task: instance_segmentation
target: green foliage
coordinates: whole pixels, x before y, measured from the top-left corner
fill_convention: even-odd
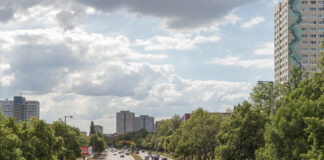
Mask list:
[[[263,113],[259,107],[253,107],[249,102],[244,102],[243,104],[235,107],[233,112],[227,121],[224,123],[220,132],[216,137],[219,147],[216,148],[215,153],[217,159],[225,159],[223,160],[232,159],[255,159],[255,151],[260,147],[264,146],[264,140],[263,136],[265,128],[266,123],[268,120],[267,116]]]
[[[273,124],[267,126],[265,134],[265,140],[266,142],[265,147],[260,148],[257,152],[257,159],[323,159],[324,149],[324,132],[323,128],[324,116],[324,76],[323,72],[324,68],[322,68],[322,73],[315,73],[311,78],[307,78],[299,82],[298,85],[294,85],[295,88],[286,96],[282,98],[282,105],[275,115]]]
[[[130,146],[132,153],[136,148],[136,144],[133,142],[131,142]]]
[[[104,139],[101,134],[97,133],[98,134],[94,134],[90,135],[90,141],[89,146],[92,146],[93,147],[93,151],[98,155],[105,150],[106,146],[106,143]]]
[[[63,139],[59,139],[58,138],[57,143],[61,144],[63,141],[63,145],[65,152],[61,152],[60,155],[62,158],[63,159],[77,159],[75,158],[81,156],[80,153],[81,151],[79,145],[80,147],[80,140],[78,136],[77,135],[79,131],[74,129],[63,122],[61,121],[57,121],[53,123],[52,126],[55,132],[55,136]]]
[[[0,155],[1,159],[8,160],[25,160],[25,158],[23,158],[21,148],[20,150],[21,141],[17,135],[13,133],[13,131],[12,129],[7,127],[8,125],[8,120],[6,120],[4,116],[0,113]]]
[[[194,111],[189,120],[184,123],[181,127],[177,129],[175,133],[173,134],[173,138],[170,139],[174,145],[173,148],[176,155],[186,157],[191,157],[195,159],[211,159],[214,155],[214,150],[217,144],[215,138],[210,138],[215,136],[219,131],[221,127],[222,119],[221,115],[212,115],[200,108]]]
[[[17,124],[11,116],[8,120],[0,112],[0,159],[7,160],[73,160],[80,155],[80,147],[81,143],[80,132],[77,128],[70,127],[61,121],[54,122],[53,124],[48,124],[44,121],[36,118],[31,118],[29,122],[25,122],[21,121]],[[89,141],[86,136],[81,139],[84,141]]]

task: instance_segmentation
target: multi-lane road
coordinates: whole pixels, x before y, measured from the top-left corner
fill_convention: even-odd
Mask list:
[[[134,160],[134,159],[131,155],[127,155],[125,154],[127,151],[120,150],[112,151],[116,149],[109,149],[107,153],[106,151],[106,155],[104,160]],[[120,152],[122,151],[124,152],[119,154],[119,152]],[[124,155],[124,157],[119,157],[122,155]]]
[[[109,149],[108,148],[106,153],[105,151],[105,155],[103,159],[104,160],[134,160],[134,158],[130,155],[126,155],[125,153],[129,151],[125,150]],[[140,150],[138,155],[144,160],[145,160],[145,157],[148,156],[148,152],[146,151],[143,152],[141,151]],[[166,157],[161,156],[160,155],[160,160]],[[167,160],[171,160],[173,159],[167,158]],[[119,157],[122,155],[124,155],[124,157]],[[150,156],[149,160],[152,160]],[[121,152],[123,153],[120,153]]]
[[[140,151],[138,155],[144,160],[145,160],[145,157],[148,156],[148,152],[146,151],[144,152]],[[165,158],[167,157],[161,156],[160,155],[160,160],[163,158]],[[167,160],[171,160],[173,159],[167,158]],[[151,157],[148,159],[151,160]],[[156,154],[152,154],[152,156],[154,155]]]

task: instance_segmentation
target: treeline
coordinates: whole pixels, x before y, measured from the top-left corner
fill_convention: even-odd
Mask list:
[[[69,126],[60,120],[52,123],[53,124],[48,124],[44,121],[36,118],[32,118],[29,122],[24,122],[16,123],[13,117],[11,117],[8,119],[0,113],[0,159],[7,160],[75,160],[76,158],[81,156],[80,146],[84,145],[87,146],[90,142],[88,137],[84,134],[77,128]]]
[[[99,133],[96,133],[94,127],[94,123],[95,122],[91,121],[90,128],[90,137],[89,135],[90,141],[89,146],[92,146],[92,150],[96,153],[97,156],[106,149],[106,143],[105,139],[103,135]]]
[[[250,99],[234,107],[229,116],[223,116],[209,113],[200,108],[194,111],[189,120],[184,121],[177,115],[169,119],[161,121],[158,126],[157,132],[153,134],[143,131],[130,133],[107,141],[109,144],[118,145],[118,140],[126,139],[135,141],[137,147],[168,152],[172,152],[177,159],[196,160],[236,160],[245,159],[270,160],[303,159],[324,160],[324,54],[320,63],[322,71],[309,76],[306,72],[295,68],[290,74],[291,78],[290,82],[285,84],[276,84],[274,91],[274,96],[272,96],[272,84],[268,83],[255,86],[250,96]],[[271,109],[273,100],[275,105],[273,115]]]

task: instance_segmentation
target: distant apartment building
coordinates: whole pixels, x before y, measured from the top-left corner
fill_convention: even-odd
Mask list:
[[[40,105],[38,101],[27,101],[24,97],[20,96],[15,96],[13,101],[11,100],[5,99],[7,100],[0,100],[0,105],[2,109],[2,114],[6,116],[8,119],[11,115],[14,119],[15,117],[16,122],[23,121],[30,121],[28,120],[32,117],[36,117],[39,118],[39,107]]]
[[[116,114],[116,131],[118,135],[123,134],[125,134],[129,132],[133,132],[134,130],[134,128],[135,114],[131,112],[127,111],[122,111],[117,113]]]
[[[291,69],[295,66],[300,69],[303,68],[310,73],[319,72],[321,68],[317,65],[323,50],[320,45],[324,43],[324,0],[283,0],[274,8],[274,78],[276,83],[281,83],[289,81]]]
[[[122,111],[117,113],[116,114],[116,132],[118,135],[123,134],[130,132],[139,131],[137,130],[145,129],[149,132],[154,132],[154,117],[151,117],[147,115],[140,115],[139,117],[135,117],[135,114],[129,111]]]
[[[94,129],[95,133],[98,133],[103,134],[103,126],[99,125],[94,125]]]
[[[135,117],[135,131],[142,130],[140,129],[145,129],[149,132],[154,132],[154,117],[151,117],[147,115],[140,115],[139,117]]]

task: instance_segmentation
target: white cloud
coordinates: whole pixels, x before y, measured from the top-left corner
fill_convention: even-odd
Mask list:
[[[272,42],[265,42],[261,43],[260,47],[257,47],[259,48],[255,50],[254,53],[256,55],[273,55],[274,53],[274,43]]]
[[[241,26],[241,28],[250,28],[261,23],[265,21],[265,18],[263,17],[255,17],[250,20],[250,21],[242,23]]]
[[[195,36],[195,37],[187,35],[176,35],[172,37],[160,36],[155,36],[149,39],[144,39],[146,40],[141,39],[137,39],[136,41],[136,45],[139,46],[143,46],[145,50],[186,50],[198,48],[197,47],[198,44],[216,42],[220,40],[221,39],[217,36],[206,37],[204,36]]]
[[[272,58],[264,59],[240,59],[239,57],[235,56],[229,56],[225,58],[223,58],[217,57],[210,61],[211,64],[219,65],[232,66],[239,66],[247,68],[252,68],[250,67],[257,68],[273,68],[273,60]]]

